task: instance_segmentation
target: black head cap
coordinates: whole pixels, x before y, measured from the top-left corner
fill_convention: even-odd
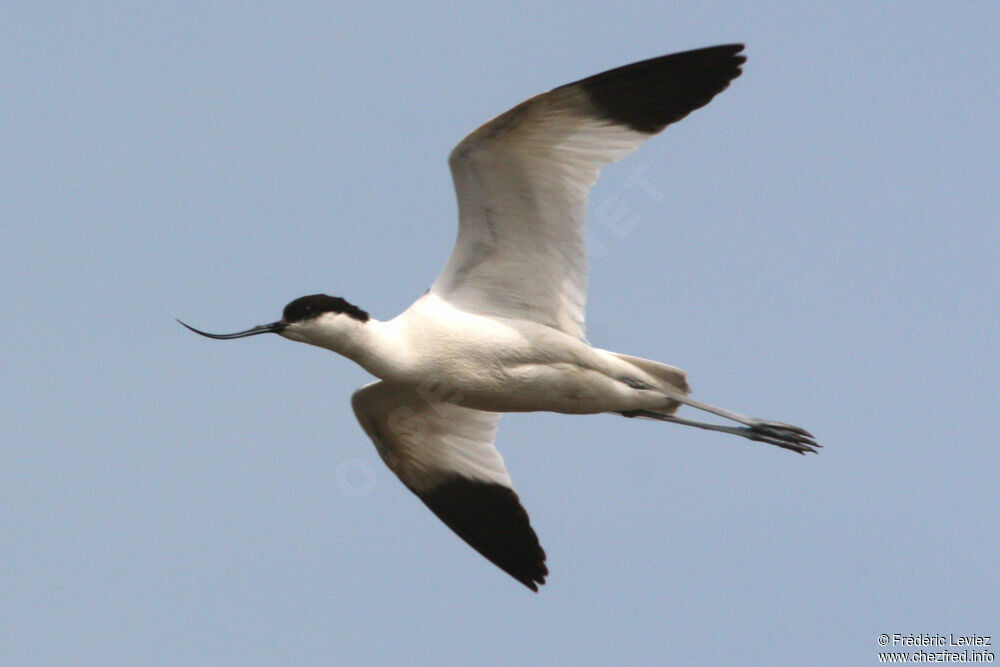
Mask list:
[[[366,322],[370,319],[368,313],[339,297],[334,297],[323,294],[315,294],[298,298],[289,303],[283,310],[283,319],[287,323],[303,322],[317,317],[328,312],[340,313],[345,314],[361,322]]]

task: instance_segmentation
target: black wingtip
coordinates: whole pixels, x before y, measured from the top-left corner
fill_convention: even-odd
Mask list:
[[[468,544],[493,563],[534,592],[543,584],[549,572],[545,564],[546,556],[530,523],[529,518],[513,489],[501,484],[471,479],[454,475],[432,489],[418,494],[421,499],[437,516]]]
[[[740,53],[744,48],[744,44],[726,44],[667,55],[619,67],[575,82],[567,86],[578,86],[586,92],[597,113],[604,119],[643,133],[654,134],[708,103],[728,86],[730,82],[741,74],[741,66],[747,58]]]

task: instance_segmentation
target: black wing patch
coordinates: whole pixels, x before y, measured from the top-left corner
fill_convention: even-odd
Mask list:
[[[417,494],[422,501],[451,529],[478,552],[536,593],[548,573],[545,563],[546,556],[530,523],[529,518],[517,495],[511,488],[497,483],[473,480],[457,475],[451,475],[442,483],[427,492]]]
[[[738,53],[744,49],[743,45],[732,44],[694,50],[651,59],[610,70],[561,87],[579,86],[585,91],[601,117],[618,124],[626,125],[636,131],[652,134],[659,132],[667,125],[680,120],[691,112],[709,103],[713,97],[727,88],[730,82],[741,74],[740,67],[747,59]]]

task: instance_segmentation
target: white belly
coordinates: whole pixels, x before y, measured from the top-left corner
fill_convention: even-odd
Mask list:
[[[531,322],[473,315],[458,310],[428,294],[401,316],[401,333],[410,352],[405,375],[392,379],[405,382],[430,400],[442,400],[477,409],[499,412],[548,411],[567,413],[593,413],[629,410],[663,405],[664,399],[661,393],[636,389],[623,381],[623,377],[641,372],[619,360],[557,330]]]

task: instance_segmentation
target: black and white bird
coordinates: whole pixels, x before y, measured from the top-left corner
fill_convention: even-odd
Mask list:
[[[428,291],[396,318],[380,322],[344,299],[320,294],[298,298],[285,306],[281,320],[234,334],[195,333],[221,340],[267,333],[329,349],[351,359],[379,379],[354,393],[351,401],[358,420],[389,468],[447,525],[478,552],[535,592],[547,575],[546,558],[494,443],[502,412],[545,411],[574,414],[609,413],[660,420],[728,433],[802,453],[817,451],[814,437],[797,426],[745,416],[690,398],[685,372],[670,365],[592,347],[584,336],[586,267],[584,224],[587,195],[603,167],[624,157],[653,135],[707,103],[741,73],[743,46],[732,44],[667,55],[607,71],[530,98],[472,132],[453,149],[449,160],[458,199],[459,225],[456,244],[445,267]],[[674,414],[683,405],[735,422],[731,425],[691,420]]]

